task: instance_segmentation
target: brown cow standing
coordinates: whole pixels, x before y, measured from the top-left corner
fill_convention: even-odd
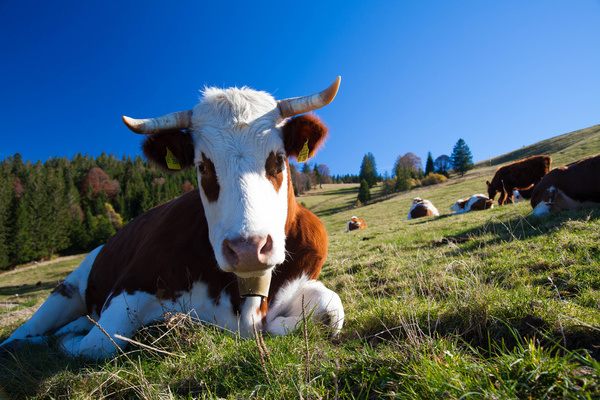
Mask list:
[[[493,200],[497,193],[501,193],[497,203],[500,205],[513,202],[513,190],[527,188],[538,183],[548,172],[550,168],[552,160],[550,156],[543,155],[526,158],[498,168],[491,182],[486,180],[489,198]]]
[[[355,217],[357,216],[352,216],[350,221],[348,221],[347,228],[347,232],[355,230],[363,229],[367,228],[367,225],[365,221],[361,218]]]
[[[549,172],[534,188],[531,200],[534,215],[543,215],[556,210],[564,210],[600,204],[600,153],[580,160],[567,165],[556,168]]]

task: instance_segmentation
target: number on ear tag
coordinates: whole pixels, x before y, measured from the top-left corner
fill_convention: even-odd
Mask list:
[[[299,162],[304,162],[308,160],[309,156],[308,139],[306,139],[302,149],[301,150],[298,155],[297,160]]]

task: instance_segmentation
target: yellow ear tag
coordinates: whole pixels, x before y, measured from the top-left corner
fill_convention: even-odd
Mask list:
[[[308,160],[309,156],[308,139],[306,139],[302,149],[301,150],[298,155],[297,160],[299,162],[304,162]]]
[[[174,170],[180,170],[181,168],[179,161],[174,155],[168,147],[166,148],[167,152],[165,159],[166,163],[169,169]]]

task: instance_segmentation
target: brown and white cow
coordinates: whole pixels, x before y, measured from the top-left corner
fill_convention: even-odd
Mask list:
[[[361,218],[355,217],[357,216],[352,216],[350,220],[347,224],[347,232],[355,230],[363,229],[367,228],[367,225],[365,221]]]
[[[459,214],[466,213],[472,211],[483,210],[493,208],[493,200],[482,194],[476,194],[465,200],[460,198],[451,208],[452,211],[455,211],[454,215]]]
[[[439,213],[436,207],[428,200],[424,200],[418,197],[413,199],[413,203],[409,211],[407,219],[409,220],[422,217],[429,216],[439,216]]]
[[[497,169],[491,182],[486,180],[487,189],[489,198],[493,201],[497,193],[500,193],[498,200],[499,205],[513,202],[513,190],[518,189],[524,189],[536,184],[550,170],[552,160],[550,156],[544,155],[539,155],[526,158],[501,167]]]
[[[134,132],[147,134],[142,149],[149,160],[171,172],[196,167],[199,187],[134,219],[104,245],[92,251],[69,277],[59,285],[32,318],[14,332],[1,346],[13,347],[21,338],[31,341],[49,334],[56,334],[68,354],[102,358],[113,354],[141,327],[162,319],[167,311],[185,313],[246,337],[252,336],[254,327],[272,334],[285,334],[295,329],[302,318],[304,303],[307,314],[327,323],[335,335],[339,332],[345,318],[340,297],[317,280],[327,253],[327,233],[320,220],[295,200],[289,170],[288,157],[297,157],[302,152],[313,153],[324,140],[327,130],[317,117],[305,113],[329,104],[336,95],[340,82],[339,76],[330,87],[314,95],[276,101],[270,94],[245,88],[205,89],[201,102],[192,109],[142,121],[123,117],[125,124]]]
[[[533,208],[532,215],[543,215],[553,211],[573,209],[600,204],[600,153],[580,160],[570,164],[556,168],[551,171],[535,186],[531,199],[531,204]]]

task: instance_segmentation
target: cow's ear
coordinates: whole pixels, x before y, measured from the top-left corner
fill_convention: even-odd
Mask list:
[[[485,181],[485,182],[488,187],[490,185],[490,181],[488,180]]]
[[[283,134],[284,148],[288,156],[297,157],[306,145],[308,150],[308,156],[312,157],[318,148],[323,144],[328,133],[327,127],[321,122],[319,118],[311,114],[305,114],[291,119],[285,124],[282,130]]]
[[[192,138],[190,134],[182,131],[167,131],[148,136],[142,145],[143,152],[147,159],[157,165],[164,170],[168,172],[175,173],[194,165],[194,150]]]

